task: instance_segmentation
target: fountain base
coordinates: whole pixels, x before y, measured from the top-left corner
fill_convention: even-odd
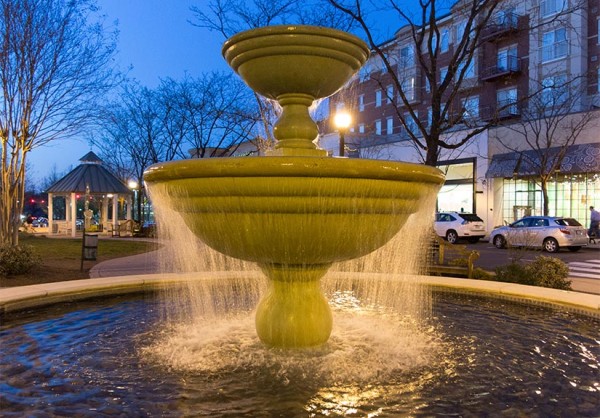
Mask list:
[[[255,320],[258,337],[267,345],[284,348],[303,348],[321,345],[327,342],[332,330],[332,314],[328,303],[320,288],[320,279],[327,271],[331,264],[315,265],[282,265],[273,264],[260,266],[270,279],[269,290],[258,306]]]

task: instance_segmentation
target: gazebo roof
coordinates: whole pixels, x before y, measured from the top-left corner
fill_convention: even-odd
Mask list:
[[[48,193],[86,193],[86,186],[89,186],[89,193],[97,193],[130,194],[131,190],[119,179],[102,165],[102,160],[94,153],[91,151],[80,159],[82,163],[62,178],[50,186],[47,190]]]

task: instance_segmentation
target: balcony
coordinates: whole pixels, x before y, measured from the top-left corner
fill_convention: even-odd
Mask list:
[[[481,75],[481,80],[490,82],[498,79],[515,75],[521,73],[521,60],[518,56],[510,55],[503,58],[505,59],[498,59],[499,62],[495,65],[484,69]]]
[[[498,14],[492,18],[486,27],[482,32],[481,39],[484,41],[495,42],[517,31],[518,29],[518,21],[519,15],[513,12],[506,12]]]
[[[508,119],[517,118],[521,116],[521,112],[519,104],[513,101],[512,102],[506,101],[504,102],[500,102],[495,106],[489,106],[481,108],[481,119],[485,121],[499,121]]]

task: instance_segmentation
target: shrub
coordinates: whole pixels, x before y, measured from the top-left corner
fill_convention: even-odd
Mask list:
[[[535,277],[535,281],[537,286],[566,290],[571,290],[571,281],[567,279],[569,272],[568,265],[558,258],[546,256],[538,256],[532,263],[527,266],[527,268],[531,275]]]
[[[0,245],[0,275],[6,276],[22,274],[29,272],[39,261],[39,259],[32,246],[13,246],[5,244]]]
[[[473,269],[472,277],[473,279],[484,280],[493,280],[494,278],[492,274],[485,270],[479,267],[477,267]]]
[[[566,290],[571,290],[571,281],[567,280],[568,274],[568,266],[561,260],[555,257],[539,256],[532,263],[525,265],[513,262],[507,265],[496,268],[496,279],[497,281],[552,288]]]

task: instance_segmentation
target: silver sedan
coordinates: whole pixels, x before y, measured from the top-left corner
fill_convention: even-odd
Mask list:
[[[498,227],[493,230],[490,235],[490,240],[496,248],[505,248],[507,245],[515,247],[526,247],[541,248],[546,251],[552,253],[557,252],[562,247],[566,247],[571,251],[578,251],[582,247],[587,245],[589,240],[586,229],[578,222],[574,219],[570,218],[539,216],[530,216],[521,219],[509,225]]]

